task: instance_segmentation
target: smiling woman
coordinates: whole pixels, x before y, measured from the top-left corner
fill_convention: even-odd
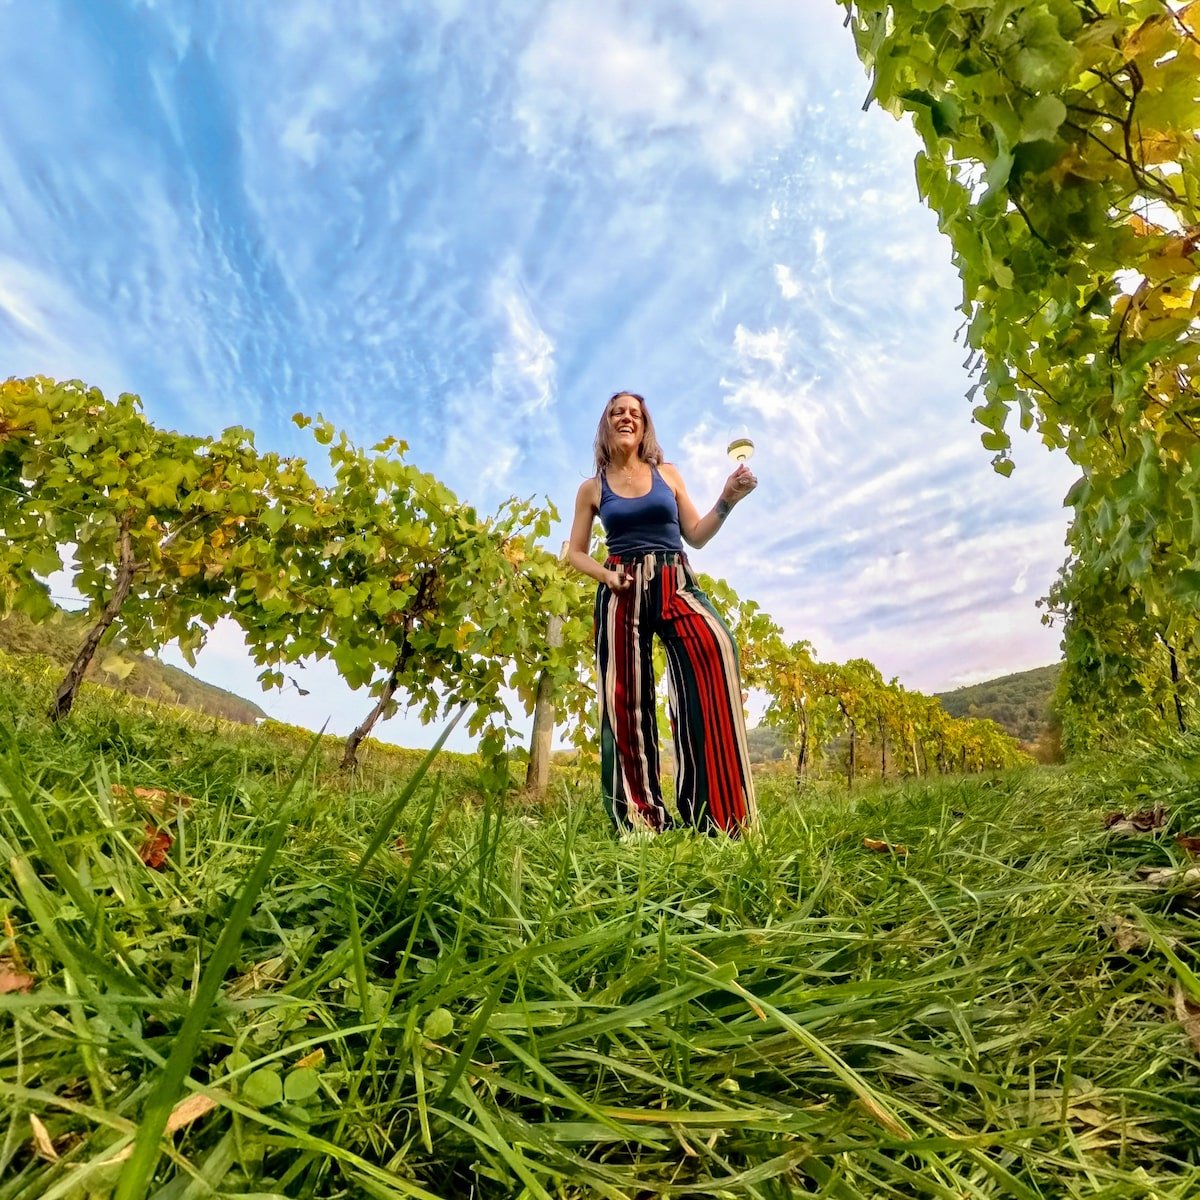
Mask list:
[[[671,717],[678,767],[676,799],[681,821],[705,832],[738,835],[756,816],[735,643],[721,617],[698,586],[682,544],[700,548],[712,538],[733,508],[758,482],[743,462],[729,477],[713,510],[701,517],[691,500],[679,472],[664,460],[644,398],[634,393],[618,392],[606,403],[595,438],[595,473],[578,490],[569,548],[570,564],[598,582],[594,618],[600,717],[602,794],[617,834],[638,830],[661,832],[676,823],[664,804],[661,786],[652,650],[656,634],[666,650]],[[596,517],[604,527],[609,557],[600,565],[588,552]]]

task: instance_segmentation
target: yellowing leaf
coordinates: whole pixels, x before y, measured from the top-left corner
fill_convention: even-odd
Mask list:
[[[1181,986],[1177,985],[1174,994],[1174,1004],[1175,1014],[1188,1036],[1195,1050],[1200,1054],[1200,1006],[1187,995]]]
[[[1127,218],[1127,224],[1140,236],[1160,236],[1166,232],[1161,226],[1147,220],[1137,213],[1131,213]]]
[[[890,853],[900,857],[905,857],[908,853],[907,847],[902,844],[893,844],[884,840],[864,837],[862,842],[863,848],[880,853]]]
[[[35,1151],[39,1156],[51,1162],[58,1161],[60,1156],[56,1150],[44,1124],[35,1114],[30,1114],[30,1123]]]
[[[1173,47],[1177,40],[1177,34],[1170,16],[1164,13],[1152,16],[1143,22],[1128,34],[1122,41],[1121,50],[1125,58],[1132,59],[1143,57],[1152,61]]]
[[[122,680],[126,679],[132,672],[135,666],[134,662],[115,653],[112,653],[105,657],[100,665],[103,671]]]
[[[192,1123],[216,1108],[216,1102],[208,1096],[200,1093],[193,1093],[175,1105],[168,1117],[165,1128],[166,1133],[170,1134]]]
[[[1190,135],[1186,140],[1178,131],[1139,131],[1135,142],[1135,152],[1144,165],[1155,165],[1177,161],[1185,147],[1189,147],[1191,142]]]
[[[1183,311],[1188,311],[1192,309],[1195,298],[1195,291],[1189,290],[1177,295],[1167,293],[1162,296],[1162,305],[1168,312]]]

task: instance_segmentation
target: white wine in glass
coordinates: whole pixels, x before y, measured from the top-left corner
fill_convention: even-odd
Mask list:
[[[754,454],[754,443],[750,437],[748,429],[744,425],[741,429],[731,435],[727,447],[727,455],[736,463],[740,464],[746,462]]]

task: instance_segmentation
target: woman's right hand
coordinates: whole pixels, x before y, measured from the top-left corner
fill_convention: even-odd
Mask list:
[[[633,579],[625,574],[622,566],[614,570],[605,568],[603,582],[615,593],[620,594],[628,590]]]

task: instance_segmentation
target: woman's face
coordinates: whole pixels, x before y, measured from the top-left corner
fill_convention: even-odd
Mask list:
[[[610,402],[608,417],[611,443],[614,449],[626,452],[635,452],[640,448],[644,432],[644,419],[640,402],[634,397],[622,393]]]

